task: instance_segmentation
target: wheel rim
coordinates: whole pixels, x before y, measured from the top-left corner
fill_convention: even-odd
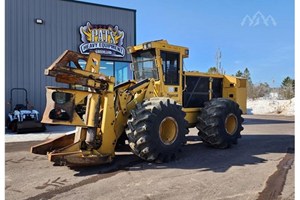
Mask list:
[[[227,116],[225,120],[225,127],[226,131],[229,135],[233,135],[236,131],[238,126],[238,121],[236,116],[232,113],[231,113],[228,115]]]
[[[169,145],[173,144],[176,139],[178,135],[178,125],[176,121],[173,117],[166,117],[161,121],[159,129],[159,135],[160,139],[165,145]]]

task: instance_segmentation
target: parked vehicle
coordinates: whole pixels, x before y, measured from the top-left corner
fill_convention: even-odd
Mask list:
[[[24,88],[12,88],[10,94],[10,101],[9,103],[11,108],[9,114],[8,113],[6,125],[8,129],[12,130],[12,132],[22,133],[33,132],[40,132],[45,131],[45,125],[40,122],[39,116],[39,112],[36,110],[29,108],[28,99],[28,93],[26,89]],[[13,102],[13,93],[15,92],[23,92],[25,95],[25,102],[15,104],[15,106],[13,106],[15,102]]]

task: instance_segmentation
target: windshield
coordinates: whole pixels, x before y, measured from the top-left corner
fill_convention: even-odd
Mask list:
[[[132,54],[133,60],[134,70],[135,80],[139,81],[142,80],[149,78],[153,78],[157,80],[158,78],[157,68],[155,65],[155,50],[153,49],[150,50],[137,52]]]

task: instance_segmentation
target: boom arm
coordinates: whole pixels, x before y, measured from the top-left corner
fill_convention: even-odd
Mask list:
[[[151,79],[147,79],[140,82],[130,81],[114,88],[114,77],[104,75],[99,72],[100,54],[92,53],[88,56],[82,55],[72,51],[65,51],[54,63],[45,70],[45,75],[55,77],[57,82],[86,87],[86,90],[71,89],[63,88],[47,87],[47,103],[42,122],[50,124],[70,125],[77,126],[76,130],[74,134],[64,136],[35,146],[31,148],[32,153],[41,154],[48,154],[48,159],[60,165],[89,165],[106,163],[111,161],[115,154],[115,148],[116,142],[123,132],[127,124],[127,120],[131,110],[135,108],[136,104],[142,102],[145,98],[149,98],[156,95],[154,89],[155,81]],[[85,66],[80,65],[81,60],[86,62]],[[72,61],[76,67],[71,67]]]
[[[73,89],[47,87],[47,103],[42,122],[45,123],[67,125],[73,125],[77,126],[76,131],[72,136],[67,135],[49,142],[44,143],[33,147],[31,151],[38,154],[48,154],[48,159],[59,164],[97,164],[111,161],[114,154],[114,147],[116,142],[116,138],[113,127],[115,117],[114,116],[114,77],[109,77],[99,73],[100,55],[92,52],[89,56],[82,55],[71,51],[65,51],[49,68],[45,70],[45,75],[55,77],[56,81],[58,82],[87,87],[85,91]],[[79,64],[80,60],[87,61],[84,70]],[[76,68],[69,66],[72,61],[75,64]]]

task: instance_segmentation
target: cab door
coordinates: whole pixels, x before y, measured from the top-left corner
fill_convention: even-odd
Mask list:
[[[180,74],[180,62],[181,62],[179,53],[163,51],[161,51],[161,55],[162,67],[164,78],[164,91],[167,95],[169,97],[180,103],[181,103],[181,95],[178,95],[180,88],[181,77]]]

